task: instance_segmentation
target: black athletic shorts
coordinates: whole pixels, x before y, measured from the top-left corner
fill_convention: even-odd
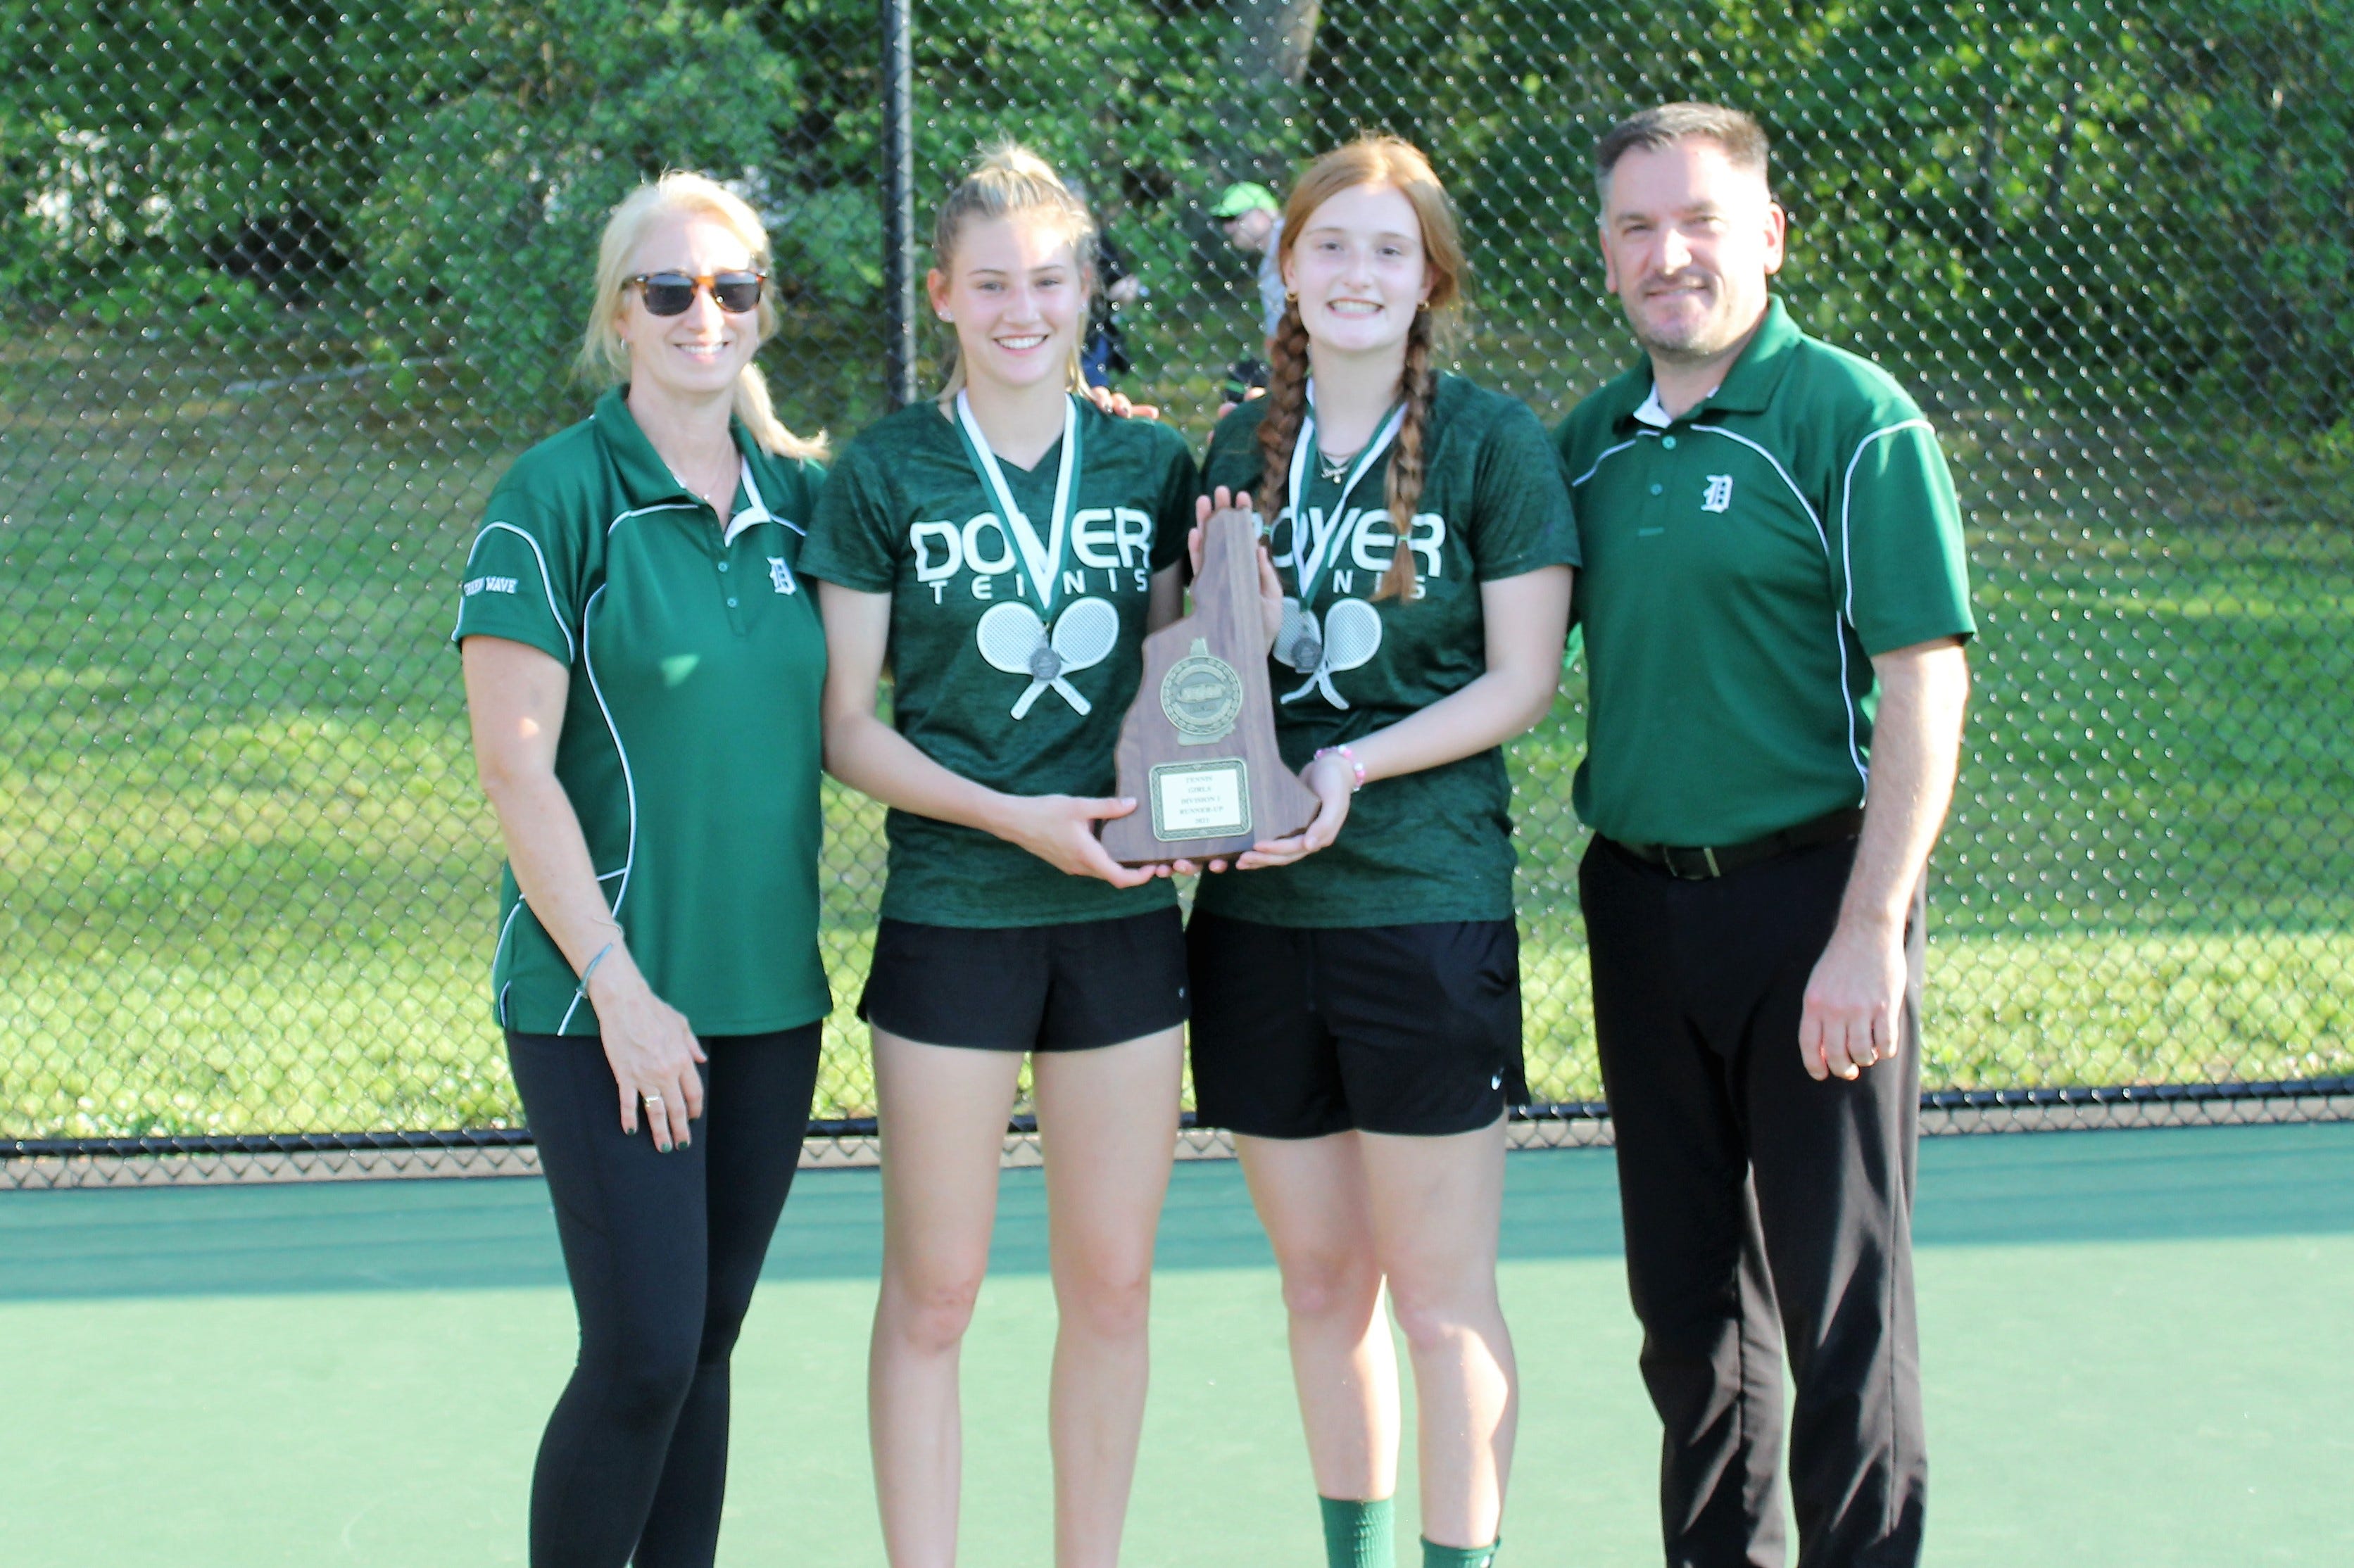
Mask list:
[[[1299,1139],[1351,1130],[1435,1137],[1474,1130],[1493,1123],[1509,1104],[1526,1104],[1516,927],[1511,920],[1341,928],[1275,927],[1196,912],[1188,931],[1189,963],[1196,991],[1190,1052],[1199,1122],[1256,1136]]]
[[[873,959],[857,1016],[893,1034],[917,1043],[1005,1051],[1078,1051],[1118,1044],[1177,1027],[1188,1017],[1188,980],[1181,916],[1174,906],[1135,916],[1046,926],[993,928],[951,927],[884,918],[878,927]]]

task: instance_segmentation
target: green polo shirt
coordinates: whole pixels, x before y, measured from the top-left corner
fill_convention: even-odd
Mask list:
[[[1109,796],[1116,787],[1115,747],[1124,716],[1139,688],[1151,575],[1182,557],[1193,517],[1195,471],[1182,436],[1152,421],[1113,419],[1079,398],[1077,470],[1063,556],[1044,602],[1015,540],[969,457],[958,426],[931,400],[909,405],[864,431],[844,450],[828,484],[801,564],[811,577],[891,598],[889,641],[893,724],[918,749],[957,774],[1006,794]],[[888,874],[880,913],[888,918],[954,927],[1013,927],[1121,917],[1171,906],[1175,891],[1167,878],[1131,890],[1063,872],[1017,846],[976,829],[893,810],[887,813]],[[1000,461],[1014,503],[1049,541],[1061,454],[1060,440],[1029,470]],[[1034,678],[1024,657],[1055,650],[1063,667],[1053,683]]]
[[[1973,631],[1960,519],[1952,483],[1932,427],[1895,381],[1871,362],[1804,335],[1778,299],[1719,390],[1672,423],[1658,410],[1646,359],[1585,400],[1560,428],[1559,443],[1576,501],[1585,556],[1575,599],[1589,673],[1588,755],[1574,780],[1575,810],[1596,832],[1621,842],[1711,847],[1749,841],[1861,803],[1878,692],[1872,655]]]
[[[1579,535],[1557,461],[1535,416],[1518,401],[1448,374],[1439,380],[1425,440],[1426,479],[1409,530],[1420,591],[1411,601],[1373,598],[1398,540],[1384,502],[1392,449],[1359,480],[1337,524],[1330,522],[1343,486],[1309,464],[1307,494],[1275,516],[1269,547],[1288,597],[1285,630],[1269,656],[1278,738],[1287,764],[1304,768],[1319,748],[1363,738],[1465,687],[1487,670],[1482,584],[1579,560]],[[1298,927],[1340,927],[1511,918],[1513,911],[1509,781],[1500,747],[1439,767],[1372,782],[1358,794],[1336,842],[1295,864],[1204,877],[1195,905],[1231,918]],[[1216,428],[1204,473],[1204,487],[1262,490],[1258,437],[1267,405],[1259,399],[1239,407]],[[1317,567],[1306,596],[1300,590],[1303,542]],[[1330,523],[1334,529],[1318,556],[1311,542]]]
[[[555,770],[579,820],[600,885],[650,985],[704,1036],[764,1033],[810,1023],[830,1011],[828,985],[816,944],[823,634],[813,597],[796,563],[822,477],[816,466],[768,454],[735,427],[743,468],[735,514],[726,527],[673,476],[628,410],[623,387],[603,396],[590,418],[527,450],[495,487],[465,566],[454,641],[482,634],[529,644],[567,664],[571,677]],[[599,1025],[565,959],[523,901],[508,868],[492,975],[497,1021],[520,1033],[593,1036]]]

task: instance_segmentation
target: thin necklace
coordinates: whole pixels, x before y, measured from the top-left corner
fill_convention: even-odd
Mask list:
[[[1358,453],[1354,451],[1341,454],[1328,454],[1320,446],[1317,450],[1320,479],[1324,482],[1338,483],[1346,478],[1352,463]]]

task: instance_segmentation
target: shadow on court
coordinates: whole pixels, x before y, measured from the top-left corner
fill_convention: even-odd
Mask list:
[[[0,1195],[0,1300],[560,1287],[563,1277],[544,1185],[535,1179],[383,1181],[260,1187],[28,1192]],[[1924,1143],[1916,1240],[1923,1247],[2208,1239],[2354,1232],[2354,1123],[1936,1139]],[[1607,1150],[1530,1150],[1510,1158],[1503,1249],[1508,1259],[1532,1260],[1612,1256],[1620,1250],[1614,1166]],[[769,1279],[871,1279],[879,1263],[879,1179],[864,1171],[807,1171],[800,1177],[767,1266]],[[1163,1269],[1258,1268],[1272,1262],[1233,1161],[1180,1164],[1162,1225],[1159,1261]],[[993,1269],[1025,1274],[1045,1272],[1044,1193],[1037,1171],[1005,1171]]]

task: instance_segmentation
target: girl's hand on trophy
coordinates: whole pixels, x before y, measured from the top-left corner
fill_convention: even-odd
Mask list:
[[[1014,843],[1069,874],[1096,877],[1120,887],[1140,886],[1166,872],[1151,867],[1126,867],[1111,858],[1096,834],[1097,821],[1125,816],[1137,808],[1133,800],[1050,795],[1004,797],[991,828],[998,836]]]
[[[1263,535],[1257,550],[1259,597],[1266,647],[1271,650],[1280,632],[1285,593]],[[1206,522],[1214,512],[1229,509],[1252,510],[1251,497],[1247,492],[1236,493],[1220,485],[1208,496],[1196,499],[1196,524],[1187,537],[1192,573],[1197,580],[1202,571]]]
[[[1314,758],[1300,774],[1301,780],[1319,800],[1319,810],[1297,836],[1257,843],[1235,863],[1236,870],[1293,863],[1331,844],[1348,816],[1355,784],[1354,770],[1346,760],[1333,754]]]

